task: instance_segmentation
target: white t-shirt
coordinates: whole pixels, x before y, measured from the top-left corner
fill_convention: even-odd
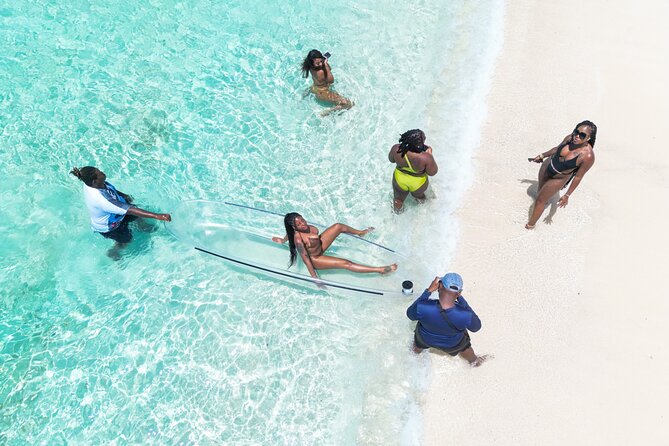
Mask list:
[[[91,187],[84,184],[84,198],[90,215],[92,231],[104,233],[108,232],[116,228],[123,219],[130,205],[118,194],[115,188],[112,184],[105,181],[106,189],[99,189]]]

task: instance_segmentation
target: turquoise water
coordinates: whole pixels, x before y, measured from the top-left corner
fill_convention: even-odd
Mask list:
[[[299,210],[308,219],[378,227],[372,239],[408,253],[415,268],[424,270],[416,289],[447,268],[458,234],[451,213],[471,178],[470,160],[483,116],[483,98],[500,34],[502,3],[428,0],[399,3],[367,0],[272,2],[216,1],[0,2],[0,127],[2,134],[0,196],[0,444],[37,444],[414,444],[420,437],[419,399],[427,376],[423,359],[410,355],[411,325],[403,313],[410,300],[379,300],[315,294],[219,262],[185,247],[159,226],[153,234],[140,234],[119,263],[104,255],[111,242],[91,233],[78,180],[67,173],[72,166],[95,165],[106,172],[110,181],[148,209],[167,212],[182,199],[232,200],[279,211]],[[391,214],[391,167],[385,155],[400,133],[415,126],[425,129],[440,167],[431,202],[421,207],[408,200],[406,214]],[[357,102],[352,111],[321,119],[322,106],[302,95],[309,83],[300,77],[299,64],[311,47],[329,51],[338,91]]]

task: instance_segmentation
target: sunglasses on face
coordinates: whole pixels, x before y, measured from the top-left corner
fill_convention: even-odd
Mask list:
[[[574,130],[573,135],[576,136],[577,136],[582,140],[586,139],[588,136],[586,133],[578,131],[579,130]]]

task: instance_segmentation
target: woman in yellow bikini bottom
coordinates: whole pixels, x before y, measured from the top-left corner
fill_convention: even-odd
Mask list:
[[[398,186],[403,190],[407,192],[416,192],[427,182],[427,174],[424,173],[419,176],[414,176],[418,174],[413,168],[406,155],[403,155],[408,167],[404,168],[396,167],[394,173],[394,179]]]

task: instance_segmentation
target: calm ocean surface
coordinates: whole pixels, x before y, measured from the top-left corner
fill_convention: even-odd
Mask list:
[[[377,227],[371,239],[408,253],[413,268],[423,270],[415,289],[422,290],[433,276],[447,271],[458,236],[452,213],[471,178],[471,158],[484,114],[483,101],[501,35],[502,2],[349,0],[239,1],[70,1],[0,1],[0,179],[0,444],[189,444],[290,445],[418,444],[421,432],[420,396],[430,375],[425,360],[409,353],[412,326],[403,313],[410,301],[315,294],[229,265],[189,249],[157,224],[154,234],[139,233],[121,261],[113,262],[105,254],[111,242],[91,232],[79,181],[67,172],[74,166],[95,165],[120,189],[133,195],[140,206],[163,213],[183,199],[231,200],[283,212],[296,210],[315,221]],[[402,131],[417,127],[425,129],[440,167],[431,201],[422,207],[407,199],[407,213],[391,214],[391,167],[385,156]],[[330,52],[337,90],[357,103],[351,111],[321,119],[322,106],[303,94],[310,82],[300,77],[300,63],[311,47]]]

